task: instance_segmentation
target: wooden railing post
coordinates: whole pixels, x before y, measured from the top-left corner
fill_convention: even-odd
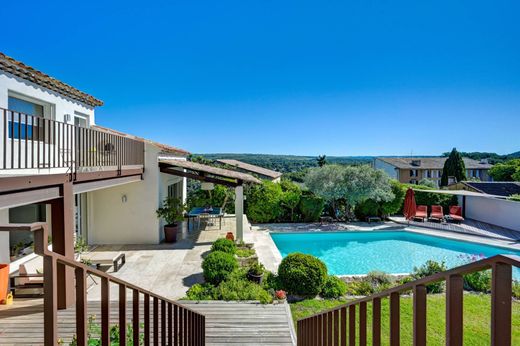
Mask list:
[[[102,346],[110,346],[110,335],[109,331],[110,327],[110,302],[109,285],[109,281],[107,277],[102,277],[101,280],[101,338]]]
[[[398,292],[390,293],[390,346],[400,346],[400,295]]]
[[[426,346],[426,311],[427,307],[426,302],[427,293],[425,285],[418,285],[414,287],[413,296],[413,342],[414,346]]]
[[[75,268],[76,290],[76,324],[77,346],[86,346],[88,341],[87,330],[87,292],[86,273],[83,268]]]
[[[448,277],[446,284],[446,345],[451,346],[461,346],[463,343],[463,276],[455,274]]]
[[[43,260],[44,262],[44,345],[57,345],[58,338],[57,331],[57,311],[58,307],[57,296],[57,264],[55,259],[51,256],[44,256]]]
[[[340,314],[341,316],[341,323],[340,340],[341,346],[346,346],[347,344],[347,308],[342,306]]]
[[[365,346],[367,342],[367,329],[366,320],[367,306],[366,302],[361,302],[359,305],[359,345],[361,346]]]
[[[126,346],[126,286],[120,283],[119,288],[119,331],[120,335],[119,340],[120,338],[119,346]]]
[[[139,311],[140,306],[139,305],[139,292],[137,289],[133,289],[133,304],[132,309],[133,317],[132,315],[133,337],[133,342],[134,346],[139,346],[139,334],[140,336],[139,329],[140,329],[139,316],[140,316]]]
[[[144,344],[145,346],[149,346],[150,344],[150,297],[148,294],[144,294]]]
[[[153,344],[154,346],[158,346],[159,344],[159,317],[158,308],[159,310],[158,303],[158,299],[157,297],[153,297]]]
[[[502,346],[506,346],[511,345],[512,301],[512,267],[510,264],[500,263],[495,263],[492,268],[491,308],[491,345]]]
[[[379,298],[374,298],[372,302],[372,342],[373,346],[380,346],[381,342],[381,299]]]
[[[348,331],[349,337],[349,345],[351,346],[355,346],[356,340],[356,331],[355,333],[356,327],[356,305],[350,305],[349,308],[349,315],[348,319],[349,327],[349,333]]]

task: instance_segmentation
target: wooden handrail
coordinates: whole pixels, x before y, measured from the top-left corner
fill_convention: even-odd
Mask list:
[[[511,345],[512,267],[520,267],[520,257],[513,255],[498,255],[464,265],[370,295],[298,320],[297,324],[298,345],[340,345],[346,345],[348,340],[350,345],[354,345],[356,339],[355,328],[356,307],[359,307],[359,339],[362,345],[366,345],[366,304],[371,302],[374,310],[372,324],[373,344],[380,345],[381,321],[380,322],[381,298],[390,297],[390,345],[399,345],[400,314],[399,307],[400,294],[409,291],[413,291],[413,317],[414,345],[426,345],[426,285],[441,281],[446,281],[446,339],[447,345],[462,345],[463,295],[463,275],[484,270],[491,269],[492,273],[491,302],[491,339],[492,345]],[[349,313],[347,326],[347,309]],[[347,339],[347,327],[349,331]]]
[[[42,256],[44,261],[44,345],[58,345],[57,324],[57,277],[56,273],[57,265],[61,264],[74,269],[76,284],[76,329],[77,345],[87,345],[87,288],[86,281],[87,275],[94,275],[101,278],[101,337],[102,345],[109,345],[110,302],[109,283],[117,284],[119,291],[119,319],[120,345],[126,345],[126,291],[131,289],[133,312],[132,316],[133,336],[134,345],[139,345],[139,321],[140,311],[139,296],[143,295],[145,308],[144,315],[144,323],[145,343],[150,340],[150,333],[153,332],[154,343],[158,345],[159,331],[161,325],[161,341],[163,345],[167,335],[170,342],[173,338],[179,341],[178,345],[205,345],[205,316],[176,302],[84,264],[48,250],[48,232],[47,223],[41,223],[0,225],[0,231],[31,231],[34,235],[35,253]],[[153,300],[153,317],[151,322],[149,313],[150,301]],[[166,319],[166,309],[168,309],[168,319]],[[159,321],[159,305],[161,312]]]

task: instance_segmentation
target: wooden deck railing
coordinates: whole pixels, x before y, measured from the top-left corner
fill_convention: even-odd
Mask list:
[[[35,116],[0,108],[0,130],[1,134],[0,145],[0,170],[59,168],[66,168],[73,172],[89,167],[114,167],[119,170],[124,166],[144,165],[144,143],[130,138],[89,128],[80,127],[46,118]]]
[[[520,267],[520,256],[499,255],[468,264],[386,290],[380,293],[369,296],[297,321],[297,344],[301,346],[322,345],[356,345],[356,341],[363,346],[367,344],[367,304],[372,304],[372,321],[371,336],[373,345],[381,345],[381,299],[389,297],[389,345],[400,345],[400,295],[411,290],[413,294],[413,344],[418,346],[427,345],[427,319],[426,315],[427,303],[426,285],[435,282],[446,281],[446,345],[463,345],[463,275],[488,269],[492,270],[491,299],[491,345],[498,345],[502,346],[511,345],[512,320],[512,266]]]
[[[118,312],[119,346],[126,346],[127,320],[127,289],[132,291],[132,317],[131,321],[133,337],[133,345],[140,345],[140,335],[144,336],[144,345],[184,345],[197,346],[205,344],[205,320],[204,316],[171,300],[148,291],[98,270],[48,250],[47,237],[47,225],[42,222],[33,224],[0,226],[0,231],[15,230],[32,231],[34,235],[34,249],[36,254],[43,256],[44,266],[44,346],[57,345],[60,338],[58,333],[57,282],[57,266],[61,264],[68,268],[73,268],[75,274],[76,300],[76,331],[77,345],[86,346],[88,341],[87,276],[92,275],[101,279],[101,345],[110,346],[110,283],[118,286],[119,307]],[[144,317],[144,326],[140,325],[140,318]],[[141,310],[141,297],[145,307]],[[142,326],[143,333],[140,332]]]

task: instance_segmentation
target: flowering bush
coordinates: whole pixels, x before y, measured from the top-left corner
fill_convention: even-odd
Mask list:
[[[468,274],[464,275],[464,289],[478,292],[482,292],[486,293],[490,291],[491,287],[491,270],[485,270],[483,271],[475,272]],[[478,261],[483,259],[486,257],[482,254],[474,254],[470,255],[468,254],[464,254],[457,257],[464,263],[470,263]]]
[[[283,290],[278,290],[275,292],[275,296],[277,298],[275,299],[282,300],[286,299],[286,292]]]

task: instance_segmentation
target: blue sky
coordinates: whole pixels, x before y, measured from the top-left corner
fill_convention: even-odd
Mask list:
[[[349,155],[439,154],[454,147],[464,151],[490,151],[506,153],[520,150],[520,2],[516,1],[250,1],[90,1],[80,3],[72,1],[41,1],[7,2],[2,5],[2,13],[16,19],[4,22],[0,44],[1,51],[105,101],[105,105],[96,110],[97,123],[200,153],[218,152]]]

